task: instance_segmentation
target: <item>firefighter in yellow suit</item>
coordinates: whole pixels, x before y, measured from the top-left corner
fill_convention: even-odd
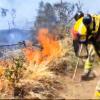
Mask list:
[[[90,43],[93,47],[92,46],[89,52],[87,49],[87,55],[88,53],[87,59],[85,63],[84,70],[84,72],[81,78],[83,79],[81,80],[86,80],[89,76],[93,67],[93,59],[91,59],[92,57],[93,54],[94,56],[93,49],[94,47],[95,51],[100,58],[100,15],[93,15],[87,14],[85,15],[84,15],[78,19],[74,25],[74,26],[71,32],[73,40],[73,44],[75,52],[75,53],[78,57],[79,44],[81,44],[85,45],[86,49]],[[100,99],[100,81],[97,85],[96,89],[96,93],[95,93],[98,98]]]

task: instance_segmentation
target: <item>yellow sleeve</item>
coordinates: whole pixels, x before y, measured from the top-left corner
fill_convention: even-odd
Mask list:
[[[85,42],[86,40],[87,29],[83,23],[83,21],[82,23],[83,18],[81,18],[75,23],[74,28],[74,30],[77,31],[80,36],[80,42]]]
[[[86,35],[87,34],[87,30],[85,26],[82,21],[83,19],[84,18],[80,18],[75,24],[74,27],[75,32],[76,31],[81,35]]]

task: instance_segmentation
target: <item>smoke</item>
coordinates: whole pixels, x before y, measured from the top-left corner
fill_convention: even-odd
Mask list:
[[[34,40],[34,37],[31,32],[28,31],[24,32],[23,30],[13,29],[12,30],[8,31],[10,30],[1,31],[0,34],[0,45],[7,45],[10,44],[8,45],[14,44],[18,44],[16,43],[21,42],[27,40]]]

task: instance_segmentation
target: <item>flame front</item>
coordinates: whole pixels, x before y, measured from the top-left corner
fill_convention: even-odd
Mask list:
[[[32,48],[32,46],[30,46],[24,49],[24,53],[28,61],[33,62],[33,61],[37,63],[41,63],[42,61],[46,61],[51,58],[54,57],[58,56],[59,50],[60,50],[60,46],[59,43],[51,33],[49,33],[48,29],[44,28],[42,29],[40,29],[38,33],[38,40],[42,47],[42,50],[37,50]]]

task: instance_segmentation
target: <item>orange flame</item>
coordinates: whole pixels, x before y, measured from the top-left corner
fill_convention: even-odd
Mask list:
[[[31,47],[33,46],[30,46],[25,49],[24,48],[24,53],[28,61],[35,61],[37,63],[41,63],[39,62],[46,61],[44,60],[50,57],[54,57],[58,55],[58,52],[60,48],[58,41],[56,41],[53,35],[50,34],[52,33],[49,33],[48,29],[44,28],[42,29],[40,29],[38,33],[38,40],[43,48],[40,52],[40,50],[36,50]]]
[[[41,29],[40,28],[39,33],[38,39],[43,48],[42,53],[43,58],[44,57],[47,56],[45,57],[52,56],[56,55],[56,54],[59,48],[59,44],[58,41],[56,41],[52,35],[48,32],[48,29]]]

